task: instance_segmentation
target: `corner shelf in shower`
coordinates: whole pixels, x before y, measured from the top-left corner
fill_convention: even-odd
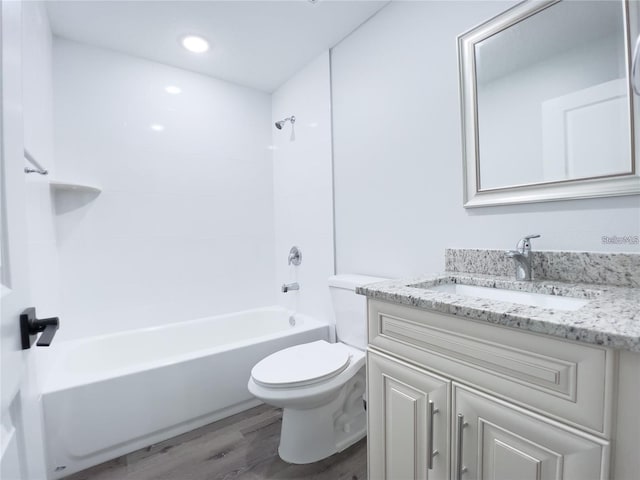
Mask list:
[[[54,192],[59,191],[69,191],[81,193],[92,193],[97,195],[101,193],[102,189],[96,186],[71,181],[59,180],[53,180],[53,179],[49,181],[50,187]]]

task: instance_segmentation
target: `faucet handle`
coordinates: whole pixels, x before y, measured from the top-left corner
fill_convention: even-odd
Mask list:
[[[300,265],[302,260],[302,253],[300,249],[296,246],[292,246],[290,250],[288,257],[288,265],[292,264],[296,266]]]
[[[531,234],[523,237],[519,240],[516,246],[516,249],[523,253],[530,250],[531,249],[530,240],[534,238],[539,238],[542,236],[539,234]]]

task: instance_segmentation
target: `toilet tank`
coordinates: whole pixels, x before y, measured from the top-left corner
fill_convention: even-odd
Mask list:
[[[355,287],[386,280],[385,278],[375,277],[353,274],[343,274],[329,277],[329,286],[336,322],[336,330],[337,340],[362,350],[366,350],[367,342],[366,334],[367,324],[366,297],[355,293]]]

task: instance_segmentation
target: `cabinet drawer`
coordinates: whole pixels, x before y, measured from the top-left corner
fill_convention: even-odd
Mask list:
[[[369,299],[368,332],[370,345],[453,379],[487,390],[555,418],[583,427],[602,435],[609,435],[613,370],[615,352],[609,349],[557,339],[550,336],[539,335],[446,314],[403,306]]]

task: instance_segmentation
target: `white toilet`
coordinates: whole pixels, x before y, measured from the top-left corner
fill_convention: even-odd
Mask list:
[[[365,391],[366,309],[366,298],[355,293],[356,286],[385,280],[381,278],[358,275],[338,275],[328,278],[336,320],[336,332],[339,342],[332,344],[323,340],[291,347],[277,352],[267,357],[253,367],[248,385],[249,391],[265,403],[284,409],[279,450],[280,457],[289,463],[302,464],[315,462],[341,451],[358,441],[366,435],[366,414],[363,403]]]

